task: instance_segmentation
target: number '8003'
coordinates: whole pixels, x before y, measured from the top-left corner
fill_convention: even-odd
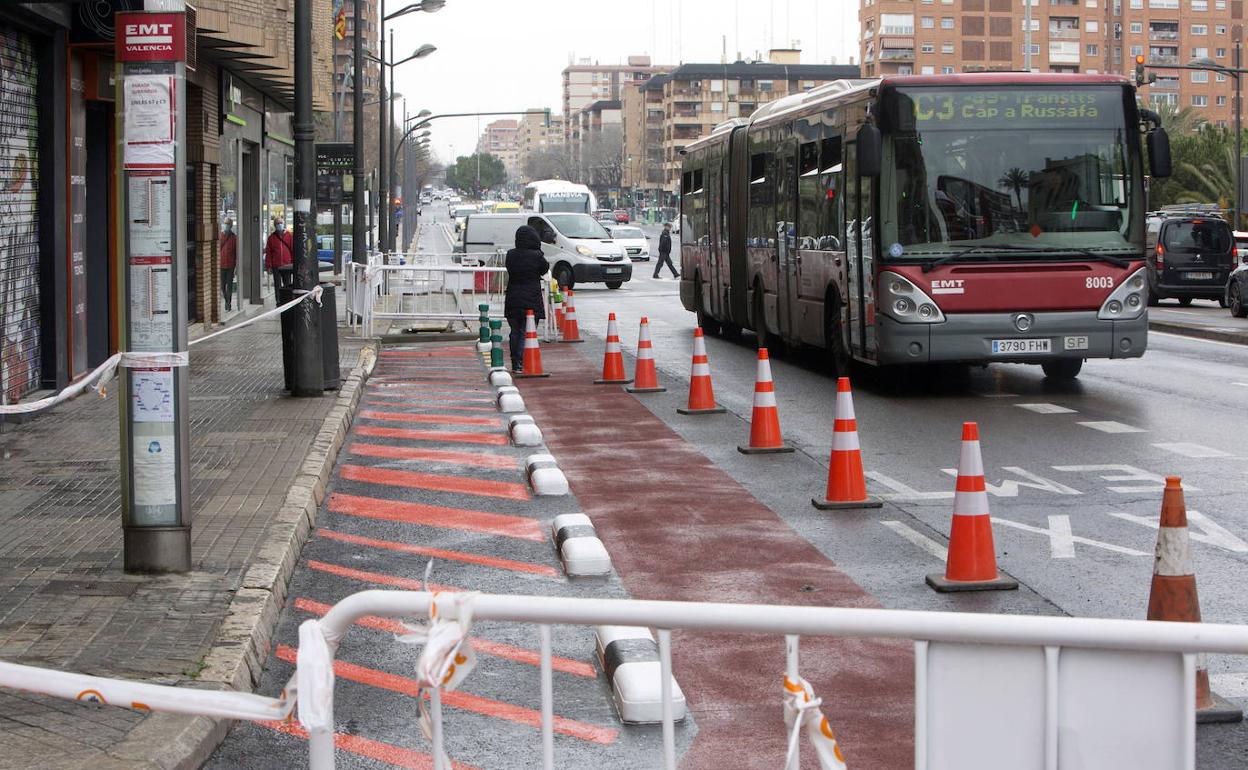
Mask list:
[[[1109,288],[1113,288],[1114,284],[1113,278],[1108,276],[1096,276],[1085,278],[1085,288],[1094,289]]]

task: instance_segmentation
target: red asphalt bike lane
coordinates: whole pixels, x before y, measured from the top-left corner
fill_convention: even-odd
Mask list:
[[[584,511],[593,521],[630,596],[641,599],[879,608],[879,603],[775,514],[619,386],[593,385],[598,369],[578,353],[551,344],[543,350],[548,379],[517,382]],[[685,770],[772,768],[782,765],[787,745],[780,698],[785,664],[783,637],[673,632],[673,669],[699,727],[695,741],[680,762]],[[907,641],[802,637],[801,672],[814,688],[851,768],[890,770],[913,765],[913,646]]]

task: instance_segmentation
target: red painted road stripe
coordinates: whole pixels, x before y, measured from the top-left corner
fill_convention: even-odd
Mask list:
[[[457,425],[480,426],[501,426],[498,418],[490,418],[455,415],[419,414],[400,412],[369,410],[362,410],[358,415],[363,418],[375,420]]]
[[[539,711],[459,691],[442,691],[442,703],[447,706],[540,729],[541,725],[541,716]],[[414,697],[421,697],[420,688],[415,680],[343,661],[334,661],[335,676],[370,686]],[[553,720],[554,732],[597,744],[608,745],[614,743],[619,734],[619,730],[582,722],[565,717],[555,716]],[[278,658],[293,664],[296,659],[296,649],[285,645],[279,645],[275,653]]]
[[[497,657],[537,667],[541,664],[539,653],[525,648],[488,640],[473,636],[472,643],[474,650]],[[553,670],[593,679],[597,677],[596,669],[588,663],[551,655],[551,665]],[[363,616],[354,623],[359,626],[399,635],[413,633],[410,629],[405,627],[401,622],[393,619],[374,616]],[[300,597],[295,600],[296,609],[322,616],[330,609],[331,605]]]
[[[438,431],[394,428],[366,425],[360,425],[355,428],[357,435],[418,440],[503,446],[507,444],[506,436],[500,434],[486,433]]]
[[[406,488],[415,488],[433,491],[456,493],[524,501],[531,499],[527,487],[523,484],[445,475],[345,464],[340,466],[339,475],[342,479]]]
[[[410,351],[396,350],[382,352],[382,357],[410,358],[435,357],[459,357],[470,358],[478,354],[476,350],[457,350],[435,351]]]
[[[432,756],[390,744],[345,733],[336,733],[334,735],[334,743],[336,748],[355,755],[375,760],[407,770],[432,770],[433,766]],[[294,722],[258,721],[258,725],[305,740],[309,737],[307,731]],[[473,766],[458,762],[452,761],[453,770],[479,770]]]
[[[389,575],[342,566],[315,560],[309,560],[307,564],[310,569],[351,579],[381,585],[385,585],[413,591],[456,592],[463,590],[456,587],[432,583],[427,584],[422,580]]]
[[[440,408],[444,408],[444,402],[453,402],[457,404],[488,404],[493,403],[493,399],[468,396],[464,394],[432,393],[411,393],[400,391],[371,391],[367,394],[371,397],[380,397],[401,398],[423,403],[427,402]]]
[[[556,578],[560,576],[560,572],[549,566],[462,552],[401,543],[358,536],[318,527],[316,532],[319,536],[339,541],[428,557]]]
[[[444,404],[430,405],[423,404],[419,399],[411,398],[383,398],[379,396],[365,399],[365,405],[387,408],[402,406],[417,408],[430,408],[430,409],[485,413],[494,413],[496,409],[486,406],[469,406]]]
[[[336,493],[332,493],[329,500],[329,509],[335,513],[449,529],[456,529],[510,537],[543,543],[547,538],[539,521],[521,517],[415,503],[404,502]]]
[[[370,383],[370,389],[378,389],[390,394],[404,394],[425,395],[436,394],[473,395],[484,396],[489,394],[488,390],[476,387],[466,388],[452,388],[446,387],[426,388],[408,384],[396,383]]]
[[[348,448],[348,452],[355,455],[403,460],[415,460],[438,463],[462,465],[490,469],[509,470],[518,468],[519,459],[505,455],[474,452],[466,452],[364,443],[353,443]]]

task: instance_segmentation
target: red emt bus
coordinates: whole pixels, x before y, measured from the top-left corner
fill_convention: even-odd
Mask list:
[[[681,301],[709,334],[754,329],[762,346],[807,345],[824,348],[838,371],[845,371],[851,359],[877,365],[932,362],[1007,362],[1040,364],[1048,377],[1075,378],[1086,358],[1141,357],[1147,342],[1147,285],[1144,272],[1145,144],[1151,177],[1169,175],[1169,144],[1157,114],[1138,106],[1129,80],[1109,75],[986,73],[840,81],[769,103],[744,120],[729,121],[685,148],[681,181]]]

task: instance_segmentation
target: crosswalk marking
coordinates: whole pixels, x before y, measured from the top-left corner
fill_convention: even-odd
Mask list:
[[[1156,443],[1152,446],[1177,454],[1194,459],[1207,458],[1217,458],[1232,457],[1230,453],[1221,450],[1192,443]]]
[[[1078,424],[1101,432],[1113,434],[1146,432],[1146,430],[1114,421],[1087,421],[1078,423]]]
[[[1015,406],[1040,414],[1060,414],[1077,413],[1077,410],[1050,403],[1020,403]]]

